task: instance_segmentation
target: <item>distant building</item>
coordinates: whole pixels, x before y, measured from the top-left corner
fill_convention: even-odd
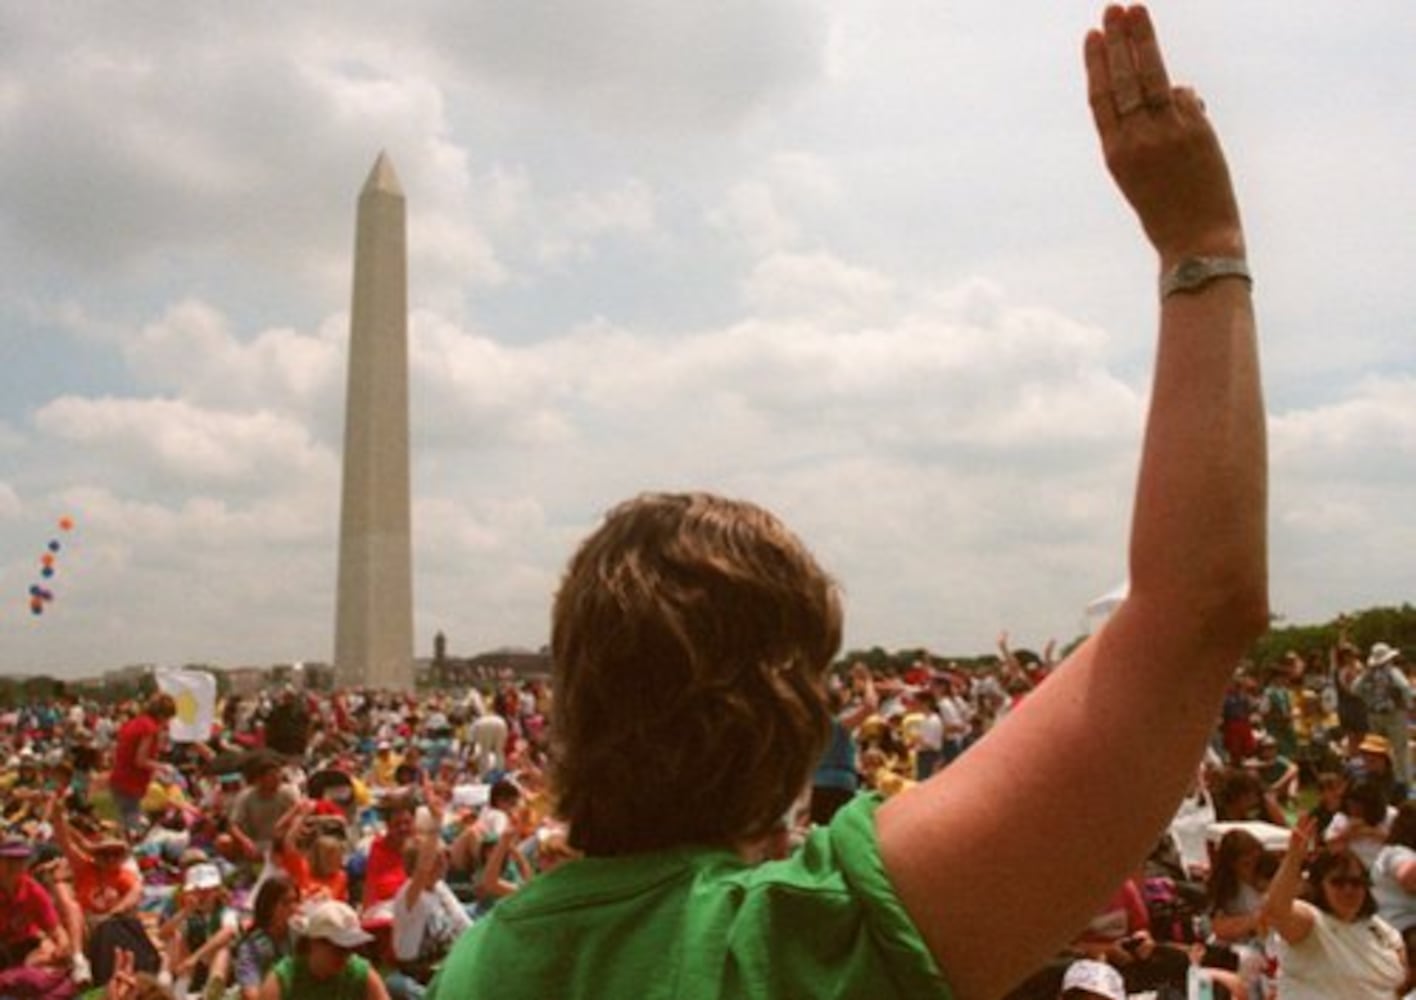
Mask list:
[[[553,669],[549,650],[501,649],[478,654],[470,658],[445,657],[419,663],[421,668],[426,663],[427,683],[438,688],[481,686],[503,680],[520,681],[549,678]]]

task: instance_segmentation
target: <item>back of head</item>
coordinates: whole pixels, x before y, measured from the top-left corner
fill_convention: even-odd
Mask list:
[[[169,720],[176,716],[176,702],[172,695],[164,692],[158,692],[150,697],[145,706],[145,713],[157,719],[164,721]]]
[[[1392,823],[1387,839],[1387,844],[1416,849],[1416,801],[1406,800],[1398,807],[1396,816]]]
[[[822,675],[840,644],[841,615],[834,585],[798,540],[772,514],[751,504],[703,494],[644,495],[615,508],[573,557],[555,601],[552,636],[555,676],[553,769],[559,812],[569,822],[571,845],[592,855],[624,854],[688,843],[726,844],[770,831],[802,789],[830,734]]]

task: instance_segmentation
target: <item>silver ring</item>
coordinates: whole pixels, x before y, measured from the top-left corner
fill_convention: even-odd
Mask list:
[[[1124,117],[1137,111],[1146,106],[1146,102],[1138,97],[1135,100],[1122,104],[1119,100],[1116,105],[1117,113],[1118,117]]]

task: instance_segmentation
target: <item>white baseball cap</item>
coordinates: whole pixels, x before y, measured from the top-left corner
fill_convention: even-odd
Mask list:
[[[1068,968],[1063,979],[1062,990],[1064,994],[1069,990],[1080,989],[1109,1000],[1128,1000],[1122,976],[1115,968],[1102,962],[1084,959],[1073,962]]]
[[[213,889],[222,886],[222,878],[219,870],[216,865],[209,863],[196,863],[186,870],[184,881],[185,889],[194,890]]]
[[[311,939],[323,939],[343,948],[356,948],[373,940],[373,936],[363,930],[357,913],[347,904],[334,900],[328,900],[314,905],[304,913],[292,919],[292,925],[299,934]]]

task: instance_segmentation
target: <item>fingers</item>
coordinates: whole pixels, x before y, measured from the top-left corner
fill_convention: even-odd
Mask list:
[[[1144,108],[1150,111],[1162,111],[1172,106],[1173,91],[1150,15],[1142,5],[1125,8],[1112,5],[1105,10],[1102,29],[1091,31],[1086,37],[1084,51],[1088,81],[1088,100],[1098,128],[1104,135],[1115,127],[1121,119]]]
[[[1103,29],[1107,66],[1117,114],[1122,117],[1142,107],[1144,102],[1136,66],[1135,57],[1128,28],[1130,19],[1122,7],[1113,6],[1106,9],[1103,22]]]
[[[1202,117],[1207,109],[1205,103],[1191,87],[1174,87],[1172,91],[1172,99],[1177,110],[1184,117]]]
[[[1148,10],[1143,7],[1133,7],[1127,13],[1127,24],[1134,52],[1136,75],[1142,99],[1146,106],[1152,108],[1164,107],[1171,101],[1171,86]]]
[[[1088,101],[1098,133],[1104,137],[1112,133],[1118,124],[1118,118],[1111,91],[1110,78],[1107,63],[1105,39],[1100,31],[1092,30],[1085,38],[1084,52],[1088,85]]]

